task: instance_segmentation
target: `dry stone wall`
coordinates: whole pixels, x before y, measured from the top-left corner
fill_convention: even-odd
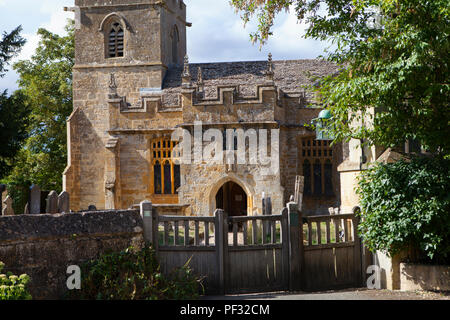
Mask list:
[[[31,277],[30,289],[33,299],[62,299],[68,291],[66,286],[68,265],[80,265],[84,262],[96,258],[103,253],[114,251],[120,251],[131,246],[140,248],[144,246],[143,225],[139,210],[128,210],[126,211],[109,211],[76,213],[51,215],[47,214],[39,215],[21,215],[0,217],[0,260],[6,264],[6,270],[18,275],[25,273]]]

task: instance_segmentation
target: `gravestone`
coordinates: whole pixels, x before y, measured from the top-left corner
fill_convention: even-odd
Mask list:
[[[295,189],[294,195],[294,199],[293,201],[298,204],[298,208],[301,212],[302,208],[303,197],[304,187],[304,176],[296,176]]]
[[[36,185],[32,185],[30,189],[30,193],[29,210],[30,214],[40,214],[41,212],[41,192],[40,187]]]
[[[70,211],[70,204],[69,199],[70,199],[69,195],[66,191],[62,191],[58,197],[58,209],[59,213],[69,213]]]
[[[6,196],[7,195],[3,196],[3,194],[6,190],[6,185],[2,184],[0,184],[0,214],[2,211],[3,201],[5,200]]]
[[[24,214],[30,214],[29,205],[29,203],[27,202],[24,209]]]
[[[8,195],[4,201],[3,200],[4,206],[2,210],[2,215],[5,216],[9,216],[14,215],[14,211],[12,205],[13,205],[13,201],[11,197]]]
[[[58,195],[56,191],[51,191],[48,195],[47,199],[46,200],[46,213],[54,214],[58,213]]]
[[[47,201],[46,201],[50,192],[50,191],[41,190],[41,213],[46,213],[47,207]]]
[[[263,197],[262,202],[263,211],[263,215],[272,215],[272,205],[271,198],[269,197]],[[271,232],[270,229],[270,225],[269,221],[264,221],[265,238],[269,236]]]

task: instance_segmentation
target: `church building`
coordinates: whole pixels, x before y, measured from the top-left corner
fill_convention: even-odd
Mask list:
[[[209,63],[189,63],[186,36],[190,23],[186,21],[186,4],[181,0],[74,0],[81,20],[75,31],[75,64],[73,70],[73,92],[74,110],[68,121],[68,165],[64,173],[64,190],[70,194],[70,204],[73,211],[85,210],[92,204],[98,209],[127,209],[147,199],[167,212],[189,215],[213,215],[216,208],[222,208],[230,215],[262,215],[262,197],[270,197],[274,214],[279,212],[295,191],[296,176],[304,176],[303,211],[305,215],[328,214],[328,208],[341,206],[340,177],[336,168],[348,157],[348,145],[342,144],[330,145],[331,141],[318,139],[309,126],[322,110],[315,105],[315,97],[306,87],[319,77],[335,73],[338,69],[333,64],[320,60],[302,60],[278,61],[270,56],[264,61]],[[197,147],[194,141],[201,124],[200,135],[206,138],[207,132],[224,133],[220,145],[227,154],[235,154],[242,145],[251,158],[256,151],[250,147],[250,141],[256,138],[258,145],[269,144],[268,151],[278,170],[267,171],[264,164],[252,161],[230,163],[226,161],[212,163],[194,155],[191,162],[177,161],[179,142],[172,139],[174,131],[179,130],[191,133],[194,153]],[[245,132],[243,146],[236,136],[241,132]],[[278,147],[273,147],[271,137],[279,141]],[[200,150],[209,144],[205,138]],[[267,142],[261,133],[267,133]]]

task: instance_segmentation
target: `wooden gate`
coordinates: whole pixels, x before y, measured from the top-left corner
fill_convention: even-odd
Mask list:
[[[355,287],[360,287],[362,283],[362,248],[360,239],[357,233],[358,217],[353,214],[341,214],[330,216],[322,216],[304,217],[302,229],[303,237],[303,256],[302,260],[303,268],[303,283],[302,287],[307,291],[312,291],[333,289]]]
[[[224,220],[229,222],[225,229],[231,228],[232,232],[228,238],[224,236],[225,278],[225,290],[229,293],[238,293],[261,292],[287,290],[289,285],[289,257],[288,234],[287,230],[288,226],[288,219],[287,212],[280,215],[239,217],[230,217]],[[231,243],[227,243],[229,239]]]
[[[203,277],[206,292],[215,294],[263,292],[288,290],[295,291],[311,291],[350,287],[360,287],[362,282],[361,243],[357,233],[358,218],[354,215],[319,216],[302,218],[297,209],[297,204],[292,202],[278,215],[230,217],[223,210],[217,209],[214,216],[208,217],[158,215],[150,202],[141,202],[141,212],[144,222],[144,232],[146,240],[152,243],[161,265],[161,271],[168,276],[176,268],[182,267],[187,261],[195,273]]]
[[[145,236],[153,245],[160,263],[162,273],[168,275],[176,268],[183,266],[188,262],[193,271],[204,278],[203,282],[207,293],[244,293],[270,291],[287,290],[289,285],[289,266],[288,215],[287,211],[280,215],[245,217],[230,217],[222,210],[216,210],[214,217],[172,216],[159,216],[148,202],[142,202],[141,207],[141,214],[144,220]]]

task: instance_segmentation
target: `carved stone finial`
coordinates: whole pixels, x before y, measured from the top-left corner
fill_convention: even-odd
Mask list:
[[[191,83],[191,76],[189,66],[189,59],[187,54],[184,59],[184,66],[182,76],[182,87],[186,88],[190,88],[192,84]]]
[[[203,92],[204,88],[204,82],[203,78],[202,71],[201,67],[198,67],[197,78],[197,88],[199,92]]]
[[[110,80],[109,87],[112,91],[113,90],[117,89],[117,86],[115,78],[115,74],[113,73],[110,74]]]
[[[265,74],[268,80],[269,80],[273,81],[274,73],[273,68],[273,64],[272,55],[273,54],[269,53],[268,58],[268,63],[267,70]]]
[[[184,60],[184,68],[182,76],[185,77],[190,77],[191,75],[190,76],[189,63],[189,59],[188,55],[185,55]]]
[[[202,70],[201,67],[198,67],[197,82],[198,85],[203,85],[204,81],[203,80]]]
[[[110,74],[109,91],[109,98],[112,99],[118,98],[117,91],[117,86],[115,78],[115,74],[113,73]]]

